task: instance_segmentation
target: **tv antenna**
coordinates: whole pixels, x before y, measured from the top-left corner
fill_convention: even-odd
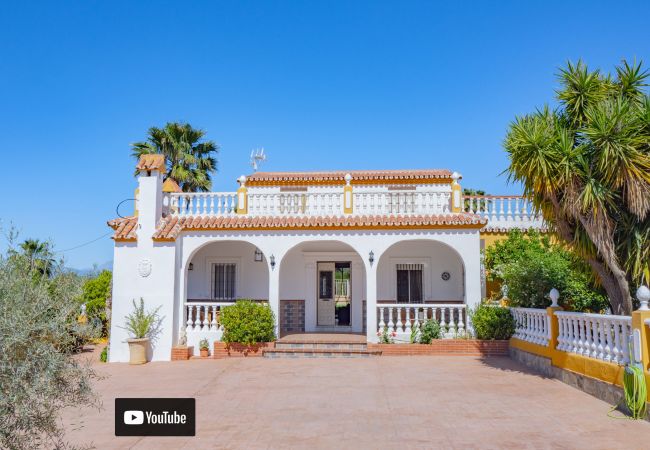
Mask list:
[[[261,164],[266,161],[267,156],[264,152],[264,147],[259,149],[252,149],[250,157],[250,163],[252,167],[254,172],[257,172]]]

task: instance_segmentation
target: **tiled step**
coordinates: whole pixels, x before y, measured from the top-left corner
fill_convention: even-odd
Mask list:
[[[263,350],[263,356],[266,358],[360,358],[377,356],[381,356],[381,351],[362,349],[354,350],[356,349],[320,348],[278,348],[276,345],[276,348]]]
[[[286,342],[278,341],[275,345],[275,349],[303,349],[326,350],[367,350],[367,344],[359,342],[309,342],[305,341],[291,342]]]

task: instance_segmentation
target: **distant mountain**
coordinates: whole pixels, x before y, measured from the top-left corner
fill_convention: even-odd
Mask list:
[[[67,268],[71,271],[81,276],[85,276],[100,272],[104,270],[111,270],[112,272],[113,266],[113,260],[104,263],[91,268],[81,268],[83,269],[75,268]]]

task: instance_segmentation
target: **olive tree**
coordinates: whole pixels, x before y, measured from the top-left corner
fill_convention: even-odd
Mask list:
[[[94,395],[91,383],[95,375],[89,364],[74,354],[91,334],[90,326],[77,323],[81,290],[81,280],[75,274],[62,272],[58,267],[49,274],[38,271],[24,252],[10,250],[7,255],[0,255],[0,448],[17,449],[50,448],[69,448],[60,420],[59,412],[66,407],[99,406],[98,398]]]

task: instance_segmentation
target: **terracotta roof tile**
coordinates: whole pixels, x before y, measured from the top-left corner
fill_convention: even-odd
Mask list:
[[[123,241],[133,241],[137,240],[136,230],[137,224],[137,217],[133,216],[130,217],[118,218],[110,220],[106,223],[115,230],[113,238],[114,240]]]
[[[356,182],[370,182],[375,181],[383,184],[397,182],[411,181],[429,179],[439,179],[444,180],[451,179],[452,175],[451,171],[444,169],[420,169],[418,170],[380,170],[313,172],[257,172],[247,177],[247,184],[251,185],[262,184],[273,182],[278,183],[301,183],[305,184],[316,183],[320,183],[341,184],[345,183],[344,177],[348,172],[352,177],[352,185]]]
[[[488,220],[472,213],[457,213],[453,214],[427,215],[412,216],[408,215],[342,216],[241,216],[173,216],[162,219],[153,237],[157,240],[175,240],[182,231],[195,230],[250,229],[284,229],[319,228],[327,229],[338,228],[365,228],[404,227],[441,228],[461,226],[462,227],[483,228]]]
[[[145,154],[141,155],[137,165],[136,166],[136,170],[141,171],[157,170],[162,173],[166,173],[165,158],[163,154]]]

